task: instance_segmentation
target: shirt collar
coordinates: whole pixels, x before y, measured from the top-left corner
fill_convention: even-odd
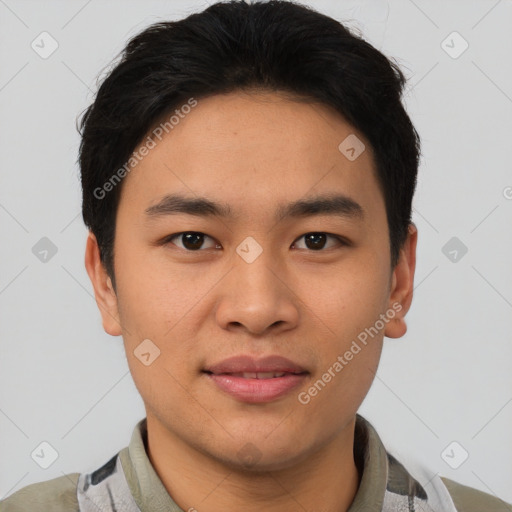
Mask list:
[[[371,424],[362,415],[356,414],[356,421],[354,441],[354,456],[360,475],[360,482],[358,490],[348,512],[361,512],[382,511],[389,470],[387,453],[379,436]],[[147,421],[145,417],[137,423],[133,431],[129,446],[123,449],[119,453],[128,484],[135,501],[142,512],[153,510],[167,510],[171,512],[184,512],[170,496],[152,465],[147,455]],[[394,479],[401,479],[400,475],[394,475]],[[404,478],[410,476],[405,473]]]
[[[167,491],[151,463],[147,453],[147,419],[143,418],[136,425],[133,431],[129,446],[125,448],[119,453],[128,484],[135,501],[142,512],[154,510],[166,510],[170,512],[183,512],[181,508],[176,504]]]

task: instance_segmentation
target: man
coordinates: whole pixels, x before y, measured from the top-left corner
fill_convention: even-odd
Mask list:
[[[512,511],[512,505],[438,475],[423,480],[421,469],[410,471],[386,451],[373,426],[357,413],[377,371],[384,336],[397,339],[406,333],[405,317],[412,302],[417,233],[410,217],[420,151],[419,138],[400,101],[405,77],[385,56],[334,20],[305,7],[284,1],[249,4],[237,1],[215,4],[181,21],[153,25],[131,40],[83,118],[80,154],[84,220],[89,229],[85,260],[106,333],[122,335],[132,376],[148,413],[136,426],[129,445],[93,472],[72,474],[25,487],[1,503],[1,511],[272,511]]]

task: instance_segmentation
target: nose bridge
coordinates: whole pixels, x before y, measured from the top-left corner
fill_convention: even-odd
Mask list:
[[[298,313],[287,286],[284,283],[285,279],[279,276],[279,265],[271,251],[258,244],[259,248],[251,240],[247,240],[247,245],[241,244],[237,249],[238,254],[235,260],[234,266],[219,290],[220,298],[217,314],[217,320],[223,328],[228,328],[230,324],[242,325],[249,331],[253,333],[261,333],[274,324],[291,325],[297,323]]]
[[[233,270],[235,277],[235,281],[242,286],[247,286],[247,293],[267,293],[272,289],[279,288],[279,280],[276,276],[277,261],[275,255],[268,246],[264,248],[263,239],[260,244],[252,237],[247,237],[236,249],[238,257]]]

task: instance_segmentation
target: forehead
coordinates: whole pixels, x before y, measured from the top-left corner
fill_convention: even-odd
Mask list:
[[[221,199],[225,204],[238,203],[241,207],[262,208],[272,201],[283,204],[285,198],[298,198],[336,190],[359,198],[358,202],[368,202],[378,206],[380,193],[377,186],[372,149],[362,134],[356,130],[339,114],[325,105],[294,101],[278,93],[231,93],[197,100],[197,105],[174,116],[172,128],[164,132],[160,140],[153,137],[156,144],[126,177],[122,195],[138,203],[143,211],[169,193],[178,192],[191,196],[196,195]]]

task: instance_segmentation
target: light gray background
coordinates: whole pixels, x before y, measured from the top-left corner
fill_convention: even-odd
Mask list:
[[[386,340],[378,375],[360,411],[375,425],[388,449],[404,462],[417,460],[438,473],[512,502],[512,265],[512,177],[510,155],[512,140],[512,1],[454,1],[398,0],[346,1],[324,0],[306,2],[355,28],[386,55],[395,57],[410,80],[406,106],[422,138],[423,150],[414,216],[419,232],[415,298],[408,319],[409,332],[400,340]],[[0,0],[0,155],[1,161],[0,222],[2,236],[0,274],[0,498],[30,483],[97,468],[128,443],[134,424],[146,414],[129,372],[121,340],[104,334],[83,261],[86,235],[80,212],[81,198],[76,161],[79,137],[74,126],[77,115],[92,101],[97,78],[130,37],[151,23],[165,19],[178,19],[207,5],[205,1],[36,1]],[[56,448],[60,457],[46,470],[39,468],[30,454],[44,440]],[[455,440],[470,454],[458,469],[451,469],[440,454]],[[30,45],[45,30],[60,44],[50,58],[42,59]],[[455,30],[470,44],[459,58],[450,57],[440,44]],[[32,252],[32,247],[45,235],[57,246],[58,252],[44,264]],[[454,235],[468,247],[468,253],[453,263],[441,250]],[[461,47],[461,40],[447,39],[454,52]],[[461,456],[456,448],[451,460]]]

